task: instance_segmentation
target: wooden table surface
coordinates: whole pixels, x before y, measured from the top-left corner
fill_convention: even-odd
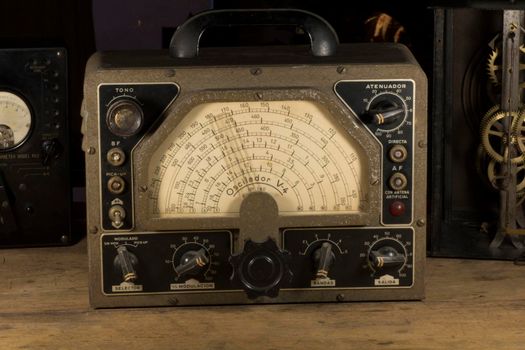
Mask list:
[[[87,289],[87,264],[86,245],[83,241],[71,247],[10,249],[0,250],[0,350],[23,349],[245,349],[467,349],[525,349],[525,266],[516,266],[512,262],[447,259],[432,258],[427,260],[425,301],[312,304],[196,307],[178,307],[95,310],[89,307]]]

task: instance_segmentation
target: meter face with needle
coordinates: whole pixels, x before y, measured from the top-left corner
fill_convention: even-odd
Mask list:
[[[32,119],[30,110],[27,104],[18,95],[5,91],[0,91],[0,151],[12,149],[22,144],[27,138],[31,129]]]
[[[265,192],[271,195],[277,203],[280,216],[295,215],[351,214],[361,212],[367,207],[368,195],[368,165],[365,150],[320,103],[307,100],[286,100],[282,101],[230,102],[213,102],[200,104],[191,109],[154,152],[149,160],[148,175],[151,194],[149,201],[150,215],[154,218],[229,217],[238,216],[243,198],[251,192]]]

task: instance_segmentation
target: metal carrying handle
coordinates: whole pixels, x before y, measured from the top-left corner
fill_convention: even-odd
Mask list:
[[[330,56],[335,54],[339,41],[337,34],[330,24],[323,18],[313,13],[307,11],[295,9],[235,9],[233,10],[211,10],[202,12],[191,18],[177,28],[171,39],[169,51],[171,56],[175,58],[195,58],[198,54],[200,38],[205,30],[211,27],[224,26],[275,25],[295,25],[302,28],[308,35],[310,39],[312,54],[315,56]]]

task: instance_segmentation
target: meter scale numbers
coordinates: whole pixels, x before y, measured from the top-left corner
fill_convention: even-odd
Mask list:
[[[212,215],[237,215],[244,196],[253,191],[267,192],[274,197],[282,214],[353,212],[363,211],[367,204],[367,167],[363,147],[344,130],[322,106],[310,101],[277,101],[273,102],[249,102],[208,103],[199,105],[190,111],[156,151],[150,161],[149,172],[152,190],[150,206],[153,216],[162,217],[188,216],[197,214]]]
[[[10,92],[4,91],[0,91],[0,151],[6,151],[21,145],[28,138],[32,125],[32,119],[31,112],[27,103],[19,96]]]

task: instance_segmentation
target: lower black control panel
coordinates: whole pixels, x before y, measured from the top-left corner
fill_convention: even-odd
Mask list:
[[[229,278],[231,274],[231,270],[228,260],[231,255],[232,237],[230,231],[211,231],[208,232],[150,233],[134,235],[103,235],[102,240],[102,248],[104,293],[109,294],[114,293],[139,292],[176,292],[194,290],[222,290],[230,288]]]
[[[107,295],[162,293],[186,293],[190,292],[256,290],[252,284],[280,285],[281,289],[377,288],[410,287],[413,283],[414,230],[410,228],[295,228],[282,230],[282,247],[272,248],[270,241],[260,244],[244,244],[244,252],[233,252],[234,231],[161,232],[134,234],[106,234],[102,236],[102,272],[103,292]],[[269,278],[283,278],[287,277],[282,281],[265,281]],[[232,278],[238,272],[245,275],[238,279]]]
[[[409,228],[401,229],[368,228],[352,229],[345,228],[317,229],[288,229],[283,232],[283,239],[284,245],[291,253],[291,267],[294,273],[294,278],[291,284],[292,288],[313,288],[328,287],[351,288],[386,287],[396,286],[409,287],[413,284],[413,230]]]

